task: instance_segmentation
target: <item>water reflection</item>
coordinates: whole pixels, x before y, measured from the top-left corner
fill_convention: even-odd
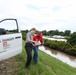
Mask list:
[[[48,48],[49,47],[40,46],[39,49],[44,52],[48,54],[53,57],[54,57],[59,60],[61,60],[61,61],[66,63],[71,66],[76,68],[76,57],[72,56],[69,55],[59,51]]]

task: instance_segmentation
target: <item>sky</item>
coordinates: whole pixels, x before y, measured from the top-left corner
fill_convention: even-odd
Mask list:
[[[33,27],[37,28],[35,29],[42,31],[40,30],[45,30],[49,31],[50,30],[54,30],[58,29],[60,31],[71,30],[72,32],[76,31],[76,0],[0,0],[0,20],[7,18],[14,18],[18,20],[18,24],[19,24],[21,30],[26,30],[26,29],[30,30]]]

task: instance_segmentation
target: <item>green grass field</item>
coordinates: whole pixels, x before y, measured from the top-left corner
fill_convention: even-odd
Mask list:
[[[18,68],[17,75],[76,75],[76,68],[71,67],[64,63],[46,54],[40,51],[39,52],[39,60],[38,64],[34,64],[32,60],[30,67],[27,69],[25,68],[26,56],[27,58],[26,53],[26,52],[24,48],[24,41],[23,43],[23,49],[22,53],[16,56],[16,60],[18,63]]]

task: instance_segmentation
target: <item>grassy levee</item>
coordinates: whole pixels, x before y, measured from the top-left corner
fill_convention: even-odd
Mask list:
[[[16,56],[16,60],[18,63],[18,73],[17,71],[18,74],[16,75],[76,75],[76,68],[74,68],[56,59],[40,51],[39,52],[39,61],[37,65],[32,62],[34,61],[32,61],[30,66],[27,70],[25,67],[26,57],[27,57],[26,52],[24,48],[24,41],[23,44],[23,49],[22,53]]]

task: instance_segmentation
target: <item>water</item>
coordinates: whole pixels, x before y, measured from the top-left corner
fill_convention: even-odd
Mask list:
[[[39,49],[44,52],[53,57],[69,65],[76,68],[76,57],[69,55],[59,51],[55,50],[49,48],[44,46],[40,46]]]
[[[66,41],[64,42],[68,41],[65,39],[61,39],[51,38],[44,36],[43,37],[44,39],[53,40],[62,41]]]
[[[59,51],[55,50],[49,48],[44,46],[40,46],[39,49],[44,52],[48,54],[53,57],[54,57],[59,60],[71,66],[76,68],[76,57],[69,55]],[[46,37],[44,36],[43,38],[50,40],[65,41],[66,42],[68,40],[64,39],[59,39]]]

